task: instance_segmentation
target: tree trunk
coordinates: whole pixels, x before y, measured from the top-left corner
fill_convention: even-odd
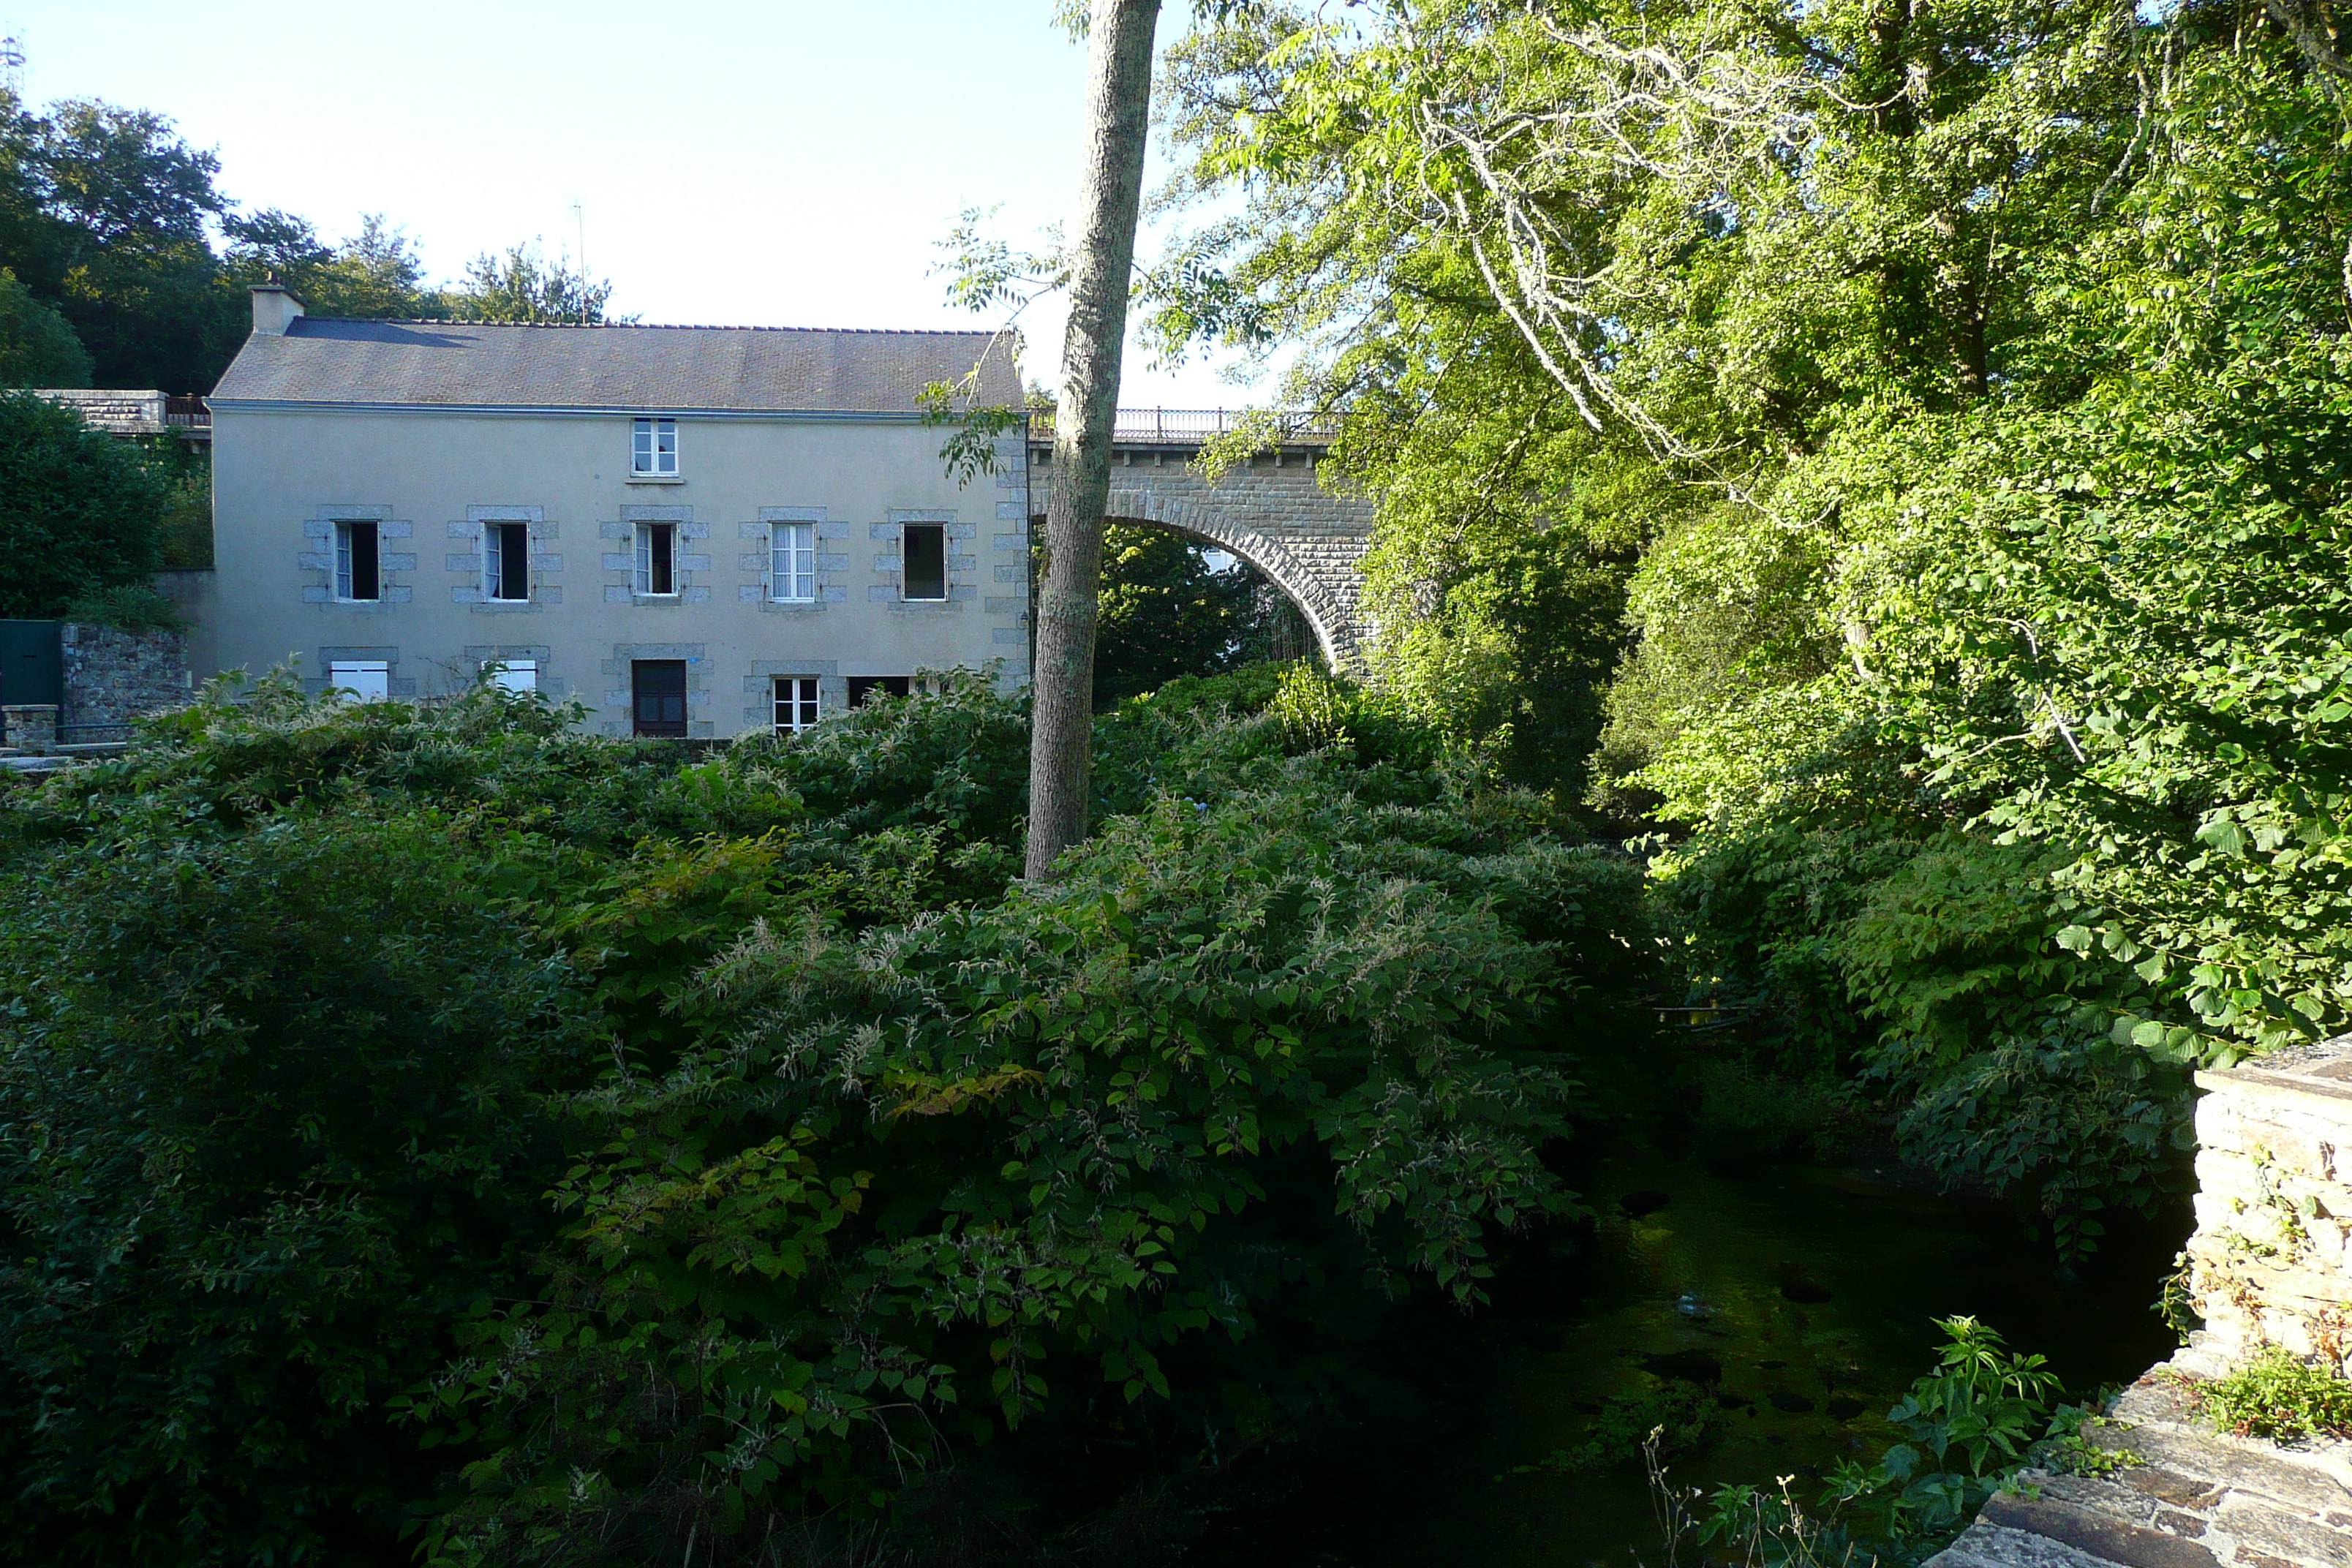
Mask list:
[[[1046,565],[1037,606],[1026,875],[1045,879],[1061,852],[1086,837],[1089,815],[1093,668],[1105,510],[1148,127],[1153,43],[1160,0],[1092,0],[1089,34],[1088,133],[1084,226],[1073,265],[1046,521]]]

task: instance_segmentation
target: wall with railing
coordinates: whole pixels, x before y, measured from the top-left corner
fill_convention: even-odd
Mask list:
[[[1278,444],[1328,446],[1337,436],[1339,423],[1335,416],[1296,411],[1263,411],[1213,409],[1122,408],[1115,414],[1114,444],[1198,446],[1214,437],[1240,432],[1257,434]],[[1057,423],[1054,410],[1034,411],[1029,417],[1032,441],[1051,441]]]

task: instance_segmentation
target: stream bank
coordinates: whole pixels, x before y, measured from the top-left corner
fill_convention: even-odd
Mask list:
[[[2116,1226],[2101,1251],[2069,1277],[2007,1207],[1923,1192],[1895,1170],[1780,1164],[1726,1170],[1630,1145],[1579,1174],[1603,1218],[1587,1234],[1559,1238],[1499,1268],[1493,1306],[1468,1319],[1441,1307],[1402,1314],[1347,1415],[1237,1470],[1183,1561],[1192,1568],[1365,1568],[1444,1563],[1471,1568],[1612,1568],[1661,1557],[1647,1486],[1635,1465],[1574,1470],[1546,1461],[1580,1444],[1609,1399],[1695,1382],[1714,1405],[1715,1440],[1671,1468],[1675,1481],[1706,1487],[1790,1475],[1803,1492],[1841,1458],[1872,1458],[1898,1438],[1883,1414],[1932,1358],[1935,1319],[1961,1313],[1985,1320],[2017,1349],[2045,1354],[2072,1394],[2129,1382],[2176,1342],[2150,1306],[2188,1223]]]

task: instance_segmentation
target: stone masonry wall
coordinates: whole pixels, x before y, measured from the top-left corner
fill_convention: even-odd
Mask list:
[[[2352,1035],[2199,1075],[2197,1228],[2188,1248],[2189,1289],[2205,1325],[2169,1362],[2159,1363],[2108,1405],[2105,1424],[2084,1429],[2086,1439],[2114,1455],[2100,1473],[2021,1472],[1929,1568],[2352,1568],[2352,1442],[2322,1437],[2285,1446],[2221,1431],[2196,1407],[2195,1381],[2228,1373],[2266,1343],[2346,1369],[2352,1284],[2346,1250],[2352,1213]]]
[[[2299,1356],[2322,1358],[2352,1373],[2352,1036],[2275,1054],[2196,1079],[2205,1093],[2197,1109],[2197,1229],[2189,1245],[2189,1290],[2207,1328],[2195,1348],[2214,1372],[2225,1371],[2267,1342],[2282,1345]]]
[[[35,389],[35,395],[76,410],[90,426],[121,434],[156,434],[167,429],[165,394],[158,390],[90,389]]]
[[[176,631],[134,631],[69,622],[61,630],[65,704],[60,719],[66,741],[120,740],[130,719],[187,703],[193,686],[184,637]],[[104,726],[100,734],[88,731]]]
[[[1292,448],[1257,455],[1210,484],[1190,464],[1191,452],[1181,448],[1120,448],[1114,451],[1108,519],[1149,523],[1187,533],[1231,552],[1261,571],[1300,607],[1333,668],[1361,668],[1360,562],[1368,545],[1375,508],[1370,498],[1324,488],[1315,451]],[[1041,475],[1031,493],[1041,500],[1047,489]]]

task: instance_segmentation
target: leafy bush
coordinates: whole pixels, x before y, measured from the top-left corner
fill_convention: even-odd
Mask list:
[[[1942,1542],[1964,1526],[2010,1471],[2023,1464],[2052,1413],[2060,1386],[2042,1356],[2009,1352],[1999,1334],[1972,1318],[1956,1317],[1937,1321],[1947,1339],[1936,1368],[1917,1381],[1886,1415],[1910,1440],[1889,1448],[1875,1467],[1843,1466],[1832,1479],[1832,1498],[1844,1517],[1881,1542]]]
[[[2222,1430],[2280,1443],[2298,1442],[2316,1436],[2352,1437],[2352,1384],[2334,1368],[2300,1360],[2282,1347],[2265,1345],[2248,1363],[2221,1378],[2189,1383],[2186,1387],[2198,1413]]]
[[[1830,1160],[1851,1147],[1855,1099],[1844,1086],[1832,1081],[1797,1079],[1759,1068],[1753,1060],[1729,1055],[1699,1055],[1687,1070],[1687,1081],[1696,1093],[1689,1110],[1691,1122],[1712,1155]]]
[[[66,619],[130,630],[186,631],[192,624],[173,602],[148,584],[125,584],[84,595],[67,606],[63,614]]]
[[[89,386],[93,363],[70,323],[56,309],[38,299],[20,281],[13,268],[0,268],[0,387],[81,388]]]
[[[1581,1474],[1648,1460],[1654,1464],[1699,1454],[1715,1441],[1724,1419],[1714,1392],[1695,1382],[1671,1380],[1607,1399],[1576,1443],[1555,1451],[1538,1465],[1519,1468],[1514,1473]]]
[[[1495,1236],[1578,1207],[1538,1155],[1579,1105],[1570,1052],[1615,1038],[1614,1005],[1648,986],[1637,862],[1545,836],[1534,797],[1490,788],[1383,710],[1339,693],[1266,712],[1285,678],[1243,674],[1126,705],[1102,721],[1107,771],[1129,800],[1049,889],[1016,885],[1025,743],[1021,705],[971,679],[698,761],[677,746],[579,735],[576,710],[486,686],[427,705],[315,698],[278,672],[151,721],[123,758],[0,788],[0,1000],[12,1022],[0,1072],[0,1238],[15,1265],[0,1272],[0,1461],[22,1485],[0,1500],[0,1526],[56,1559],[194,1562],[383,1553],[408,1519],[440,1561],[636,1561],[696,1550],[750,1557],[778,1522],[865,1516],[992,1434],[1042,1454],[1108,1425],[1139,1436],[1234,1420],[1225,1386],[1262,1391],[1339,1300],[1431,1286],[1475,1301]]]
[[[156,518],[163,503],[163,487],[135,449],[85,425],[79,415],[25,392],[0,395],[0,616],[53,618],[79,597],[144,579],[157,565]]]
[[[2054,857],[2046,851],[1955,834],[1940,836],[1866,891],[1864,905],[1833,942],[1852,995],[1881,1031],[1867,1057],[1870,1074],[1897,1090],[1905,1152],[1957,1185],[2032,1193],[2050,1222],[2062,1259],[2093,1248],[2104,1227],[2095,1215],[2110,1205],[2147,1214],[2180,1183],[2184,1152],[2194,1146],[2185,1069],[2134,1046],[2128,1033],[2152,1007],[2144,981],[2127,966],[2069,945],[2047,889]]]
[[[11,1478],[0,1511],[14,1551],[28,1561],[227,1562],[352,1542],[352,1514],[393,1510],[431,1486],[431,1469],[392,1428],[382,1403],[448,1354],[450,1321],[471,1302],[522,1289],[530,1252],[551,1233],[539,1194],[563,1169],[562,1131],[537,1091],[592,1074],[597,1052],[560,952],[535,937],[483,889],[497,852],[476,825],[434,813],[384,819],[364,810],[329,819],[288,817],[250,835],[117,833],[100,853],[41,857],[38,873],[10,875],[0,921],[0,992],[9,1011],[0,1079],[0,1468]]]
[[[1810,1512],[1783,1477],[1776,1491],[1738,1484],[1721,1488],[1702,1501],[1696,1491],[1667,1489],[1653,1463],[1653,1484],[1672,1533],[1687,1532],[1719,1550],[1738,1550],[1743,1563],[1781,1568],[1825,1568],[1831,1564],[1916,1564],[1942,1550],[2015,1471],[2072,1438],[2084,1417],[2078,1407],[2053,1406],[2059,1386],[2042,1356],[2011,1353],[1997,1333],[1970,1317],[1938,1321],[1946,1341],[1937,1367],[1916,1382],[1886,1415],[1910,1440],[1890,1447],[1874,1467],[1845,1463],[1832,1474],[1820,1506]]]

